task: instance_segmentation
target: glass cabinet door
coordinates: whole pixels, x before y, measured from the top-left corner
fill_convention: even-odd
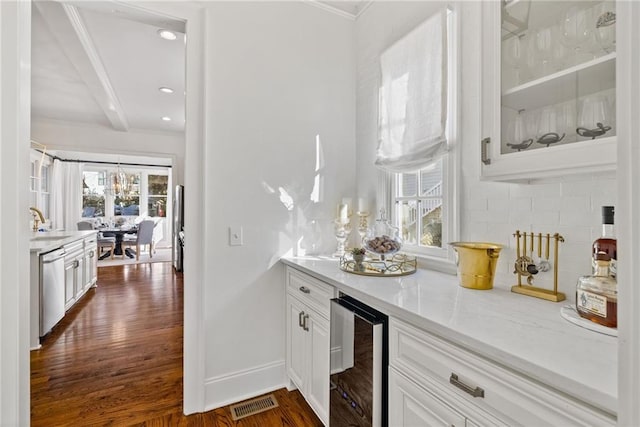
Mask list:
[[[587,166],[589,162],[597,164],[598,151],[610,149],[610,143],[615,142],[616,48],[616,14],[614,1],[578,1],[504,0],[485,7],[495,8],[493,25],[499,24],[499,31],[493,30],[494,38],[483,38],[500,46],[493,54],[483,55],[483,61],[495,61],[493,68],[484,67],[483,79],[491,79],[491,69],[499,76],[492,90],[498,92],[493,98],[500,108],[495,108],[494,132],[491,139],[490,160],[483,159],[483,163],[488,166],[493,162],[508,162],[511,158],[515,169],[510,172],[503,166],[497,168],[516,177],[519,170],[536,172],[534,168],[522,164],[528,160],[539,162],[539,177],[545,176],[546,160],[542,156],[560,156],[548,162],[549,176],[571,167],[571,163],[561,164],[571,160],[570,148],[586,147],[592,160],[582,155],[575,157],[581,168]]]

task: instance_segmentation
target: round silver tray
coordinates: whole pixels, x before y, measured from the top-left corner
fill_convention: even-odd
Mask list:
[[[412,274],[416,272],[417,268],[417,261],[416,257],[412,257],[404,254],[396,254],[391,257],[383,260],[376,258],[366,258],[362,262],[362,269],[357,268],[357,263],[350,257],[342,256],[340,259],[340,269],[353,274],[368,276],[386,277],[401,276]]]

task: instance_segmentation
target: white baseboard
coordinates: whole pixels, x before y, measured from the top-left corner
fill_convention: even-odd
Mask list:
[[[207,379],[205,382],[205,412],[231,404],[258,396],[287,386],[285,363],[284,359],[272,363]]]

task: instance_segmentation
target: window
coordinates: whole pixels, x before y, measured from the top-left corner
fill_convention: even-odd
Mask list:
[[[438,126],[426,131],[432,133],[433,137],[416,141],[410,149],[410,161],[403,165],[386,168],[386,183],[388,190],[382,189],[381,193],[389,195],[391,218],[400,231],[403,242],[403,250],[425,257],[432,262],[430,266],[448,271],[455,271],[452,264],[454,255],[446,243],[456,239],[458,234],[457,220],[456,181],[458,155],[453,149],[457,136],[457,113],[458,109],[457,94],[457,51],[456,14],[452,9],[448,9],[444,20],[446,27],[442,33],[446,35],[444,44],[442,85],[440,90],[444,89],[442,105],[443,125],[440,129],[445,135],[438,141]],[[418,113],[411,117],[410,108],[422,114],[427,110],[419,104],[428,102],[424,101],[408,101],[405,110],[401,109],[406,126],[411,126],[410,120],[414,120]],[[381,126],[387,124],[392,140],[400,131],[406,133],[406,129],[398,129],[399,124],[390,113],[385,122],[384,117],[379,118]],[[438,96],[438,92],[433,91],[427,95],[432,99]],[[425,60],[414,54],[413,60],[420,62]],[[406,82],[399,88],[408,91]],[[406,36],[409,38],[420,32],[415,31]],[[405,76],[402,71],[394,70],[399,75]],[[408,69],[414,67],[409,59]],[[438,68],[422,67],[432,71]],[[442,144],[446,144],[446,149],[442,150]],[[397,89],[390,85],[392,91]]]
[[[401,232],[401,236],[405,245],[420,247],[429,247],[442,248],[443,172],[443,158],[435,163],[417,173],[398,173],[395,177],[395,189],[394,193],[395,211],[393,216]]]
[[[30,206],[37,207],[43,214],[45,218],[50,218],[50,171],[51,165],[48,157],[38,154],[34,151],[31,154],[31,161],[30,165],[31,169],[30,174]]]
[[[106,171],[83,171],[83,192],[82,217],[100,217],[104,216],[105,208],[105,184],[104,186]]]
[[[166,217],[167,198],[168,180],[168,175],[149,175],[148,177],[148,192],[147,205],[148,215],[152,217]]]
[[[127,173],[125,181],[126,189],[123,189],[123,193],[117,192],[114,198],[114,216],[136,216],[140,215],[140,181],[141,173]],[[112,173],[112,182],[115,182],[116,173]]]
[[[41,174],[40,197],[40,201],[39,206],[42,211],[45,218],[50,218],[49,212],[50,202],[50,164],[42,165],[41,167]]]

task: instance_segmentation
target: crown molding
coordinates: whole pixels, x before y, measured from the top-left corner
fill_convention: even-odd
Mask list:
[[[373,2],[373,0],[362,2],[362,6],[355,15],[354,14],[338,8],[329,4],[325,3],[320,0],[302,0],[303,2],[318,8],[329,12],[344,18],[354,21],[367,9]]]

